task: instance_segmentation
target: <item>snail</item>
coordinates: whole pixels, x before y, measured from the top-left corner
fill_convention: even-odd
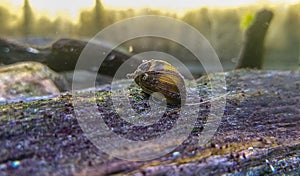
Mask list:
[[[145,93],[150,95],[153,93],[157,92],[161,94],[165,97],[168,104],[175,105],[180,105],[183,101],[183,105],[185,103],[186,93],[185,85],[183,76],[181,74],[177,69],[167,62],[162,60],[155,60],[145,60],[142,64],[138,66],[137,70],[133,73],[126,76],[129,78],[133,78],[136,84],[140,86]]]

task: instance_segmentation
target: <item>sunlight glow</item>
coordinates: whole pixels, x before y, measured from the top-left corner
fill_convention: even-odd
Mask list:
[[[218,0],[197,0],[199,1],[191,0],[184,0],[186,1],[178,0],[150,0],[152,1],[146,0],[126,0],[128,1],[120,0],[104,0],[104,3],[108,5],[108,6],[120,8],[136,8],[147,7],[160,8],[181,9],[186,9],[195,8],[201,6],[235,6],[248,4],[253,3],[257,0],[242,0],[244,1],[238,0],[228,0],[224,1]]]
[[[181,13],[189,9],[203,6],[226,7],[238,6],[251,4],[259,2],[285,3],[292,3],[299,2],[299,0],[184,0],[186,1],[178,0],[124,0],[102,0],[104,6],[111,9],[142,8],[148,7],[149,8],[157,8],[163,10],[170,10],[175,11]],[[33,8],[39,12],[44,12],[52,16],[59,14],[65,14],[70,16],[74,18],[78,15],[80,10],[93,7],[95,0],[30,0],[30,3]],[[23,0],[1,0],[0,4],[8,4],[14,7],[22,8]]]

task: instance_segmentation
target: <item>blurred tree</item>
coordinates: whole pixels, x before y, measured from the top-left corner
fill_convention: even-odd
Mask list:
[[[3,35],[9,33],[10,29],[10,22],[12,18],[12,17],[9,11],[5,7],[1,6],[0,7],[0,18],[1,24],[0,31],[0,35]]]
[[[138,14],[139,15],[163,15],[160,10],[153,9],[149,8],[144,8],[140,10]]]
[[[286,37],[288,42],[287,44],[287,48],[291,49],[289,51],[292,56],[297,57],[299,51],[300,41],[300,35],[299,31],[300,27],[300,10],[299,12],[300,6],[300,2],[298,3],[293,5],[292,4],[288,10],[285,23],[284,26],[286,31],[285,34]]]
[[[211,42],[217,53],[222,60],[230,60],[238,55],[239,49],[240,51],[240,46],[242,39],[242,32],[240,28],[240,20],[238,15],[236,9],[225,9],[221,10],[217,9],[212,12],[212,25]]]
[[[53,25],[52,29],[54,30],[50,31],[52,34],[54,33],[56,37],[67,37],[72,35],[73,33],[73,25],[71,21],[67,19],[62,16],[57,16],[57,18],[53,21]]]
[[[95,4],[93,12],[94,14],[94,23],[96,32],[100,32],[98,31],[100,30],[106,26],[105,17],[105,11],[103,6],[101,0],[95,0]]]
[[[48,18],[44,16],[35,21],[35,34],[39,36],[48,37],[56,37],[54,38],[63,37],[69,37],[74,36],[76,35],[74,29],[75,28],[73,23],[68,19],[63,17],[64,16],[57,16],[55,20],[53,21],[52,21]]]
[[[36,21],[36,25],[35,30],[36,28],[36,34],[40,36],[49,36],[50,32],[55,30],[54,27],[53,22],[52,24],[51,20],[47,17],[44,16],[40,18]]]
[[[211,34],[212,24],[211,20],[209,16],[209,11],[207,8],[203,8],[199,10],[194,10],[186,13],[182,19],[184,21],[191,25],[197,29],[209,40],[211,39]]]
[[[94,27],[92,25],[93,23],[93,19],[91,18],[92,14],[93,13],[89,10],[83,10],[80,14],[79,22],[78,31],[77,33],[81,36],[92,36],[92,31],[90,30]]]
[[[93,9],[91,10],[85,10],[80,13],[79,26],[78,31],[79,35],[84,36],[93,36],[107,25],[105,14],[106,13],[102,4],[101,0],[95,0],[95,5]]]
[[[116,23],[117,15],[116,11],[110,10],[106,10],[106,14],[110,14],[104,19],[106,19],[106,23],[104,24],[108,25],[113,24],[115,21]]]
[[[22,31],[22,32],[25,37],[28,37],[35,32],[33,32],[34,20],[34,16],[31,6],[29,2],[29,0],[24,0],[23,10],[23,14],[22,29],[21,27]]]
[[[128,9],[128,10],[125,11],[125,10],[114,12],[118,15],[116,15],[116,19],[115,19],[116,21],[125,19],[131,17],[136,16],[136,11],[132,9]]]
[[[261,69],[263,64],[264,45],[265,37],[266,34],[269,27],[269,25],[273,17],[273,12],[269,10],[263,9],[265,10],[258,11],[255,16],[255,20],[253,22],[246,31],[245,36],[245,42],[242,49],[241,50],[237,66],[236,67],[237,69],[242,68],[252,68]]]

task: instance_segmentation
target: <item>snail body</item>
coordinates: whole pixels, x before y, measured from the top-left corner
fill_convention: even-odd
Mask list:
[[[166,99],[166,103],[174,105],[179,105],[185,102],[186,92],[185,88],[184,79],[178,70],[166,61],[158,60],[146,60],[142,64],[138,66],[137,70],[133,73],[128,75],[128,77],[133,78],[136,84],[140,86],[144,92],[150,95],[155,92],[160,92]]]

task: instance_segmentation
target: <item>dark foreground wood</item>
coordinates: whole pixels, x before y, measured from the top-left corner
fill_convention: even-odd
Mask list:
[[[0,64],[6,65],[15,63],[19,62],[30,61],[40,62],[46,65],[52,69],[57,72],[73,71],[75,68],[81,53],[88,43],[87,41],[65,38],[60,39],[56,41],[50,46],[43,47],[31,46],[26,44],[14,42],[6,39],[0,38]],[[93,71],[99,71],[100,74],[106,75],[113,76],[116,71],[122,63],[134,54],[125,51],[120,48],[114,48],[109,44],[102,41],[98,41],[98,43],[94,43],[90,42],[90,46],[96,47],[100,53],[107,53],[107,56],[104,60],[99,70],[93,70],[95,65],[91,64],[86,68],[83,69]]]
[[[284,174],[295,175],[300,173],[300,72],[272,72],[241,70],[233,72],[226,73],[227,89],[229,93],[221,124],[211,140],[203,146],[198,145],[198,135],[201,135],[201,128],[195,128],[186,141],[169,154],[153,160],[136,162],[117,159],[102,152],[87,139],[79,126],[74,113],[71,95],[65,94],[51,100],[40,100],[27,103],[23,102],[0,106],[0,175],[95,175],[124,174],[135,175],[230,175],[280,175]],[[109,87],[103,87],[99,94],[99,110],[108,117],[115,117],[112,108],[106,106],[108,93],[104,91]],[[83,101],[89,102],[88,91]],[[89,106],[82,106],[82,111],[88,110]],[[176,140],[176,136],[164,142]],[[159,128],[159,124],[153,128]],[[114,123],[112,118],[109,122]],[[202,83],[199,80],[200,88]],[[133,152],[128,149],[128,153]]]

